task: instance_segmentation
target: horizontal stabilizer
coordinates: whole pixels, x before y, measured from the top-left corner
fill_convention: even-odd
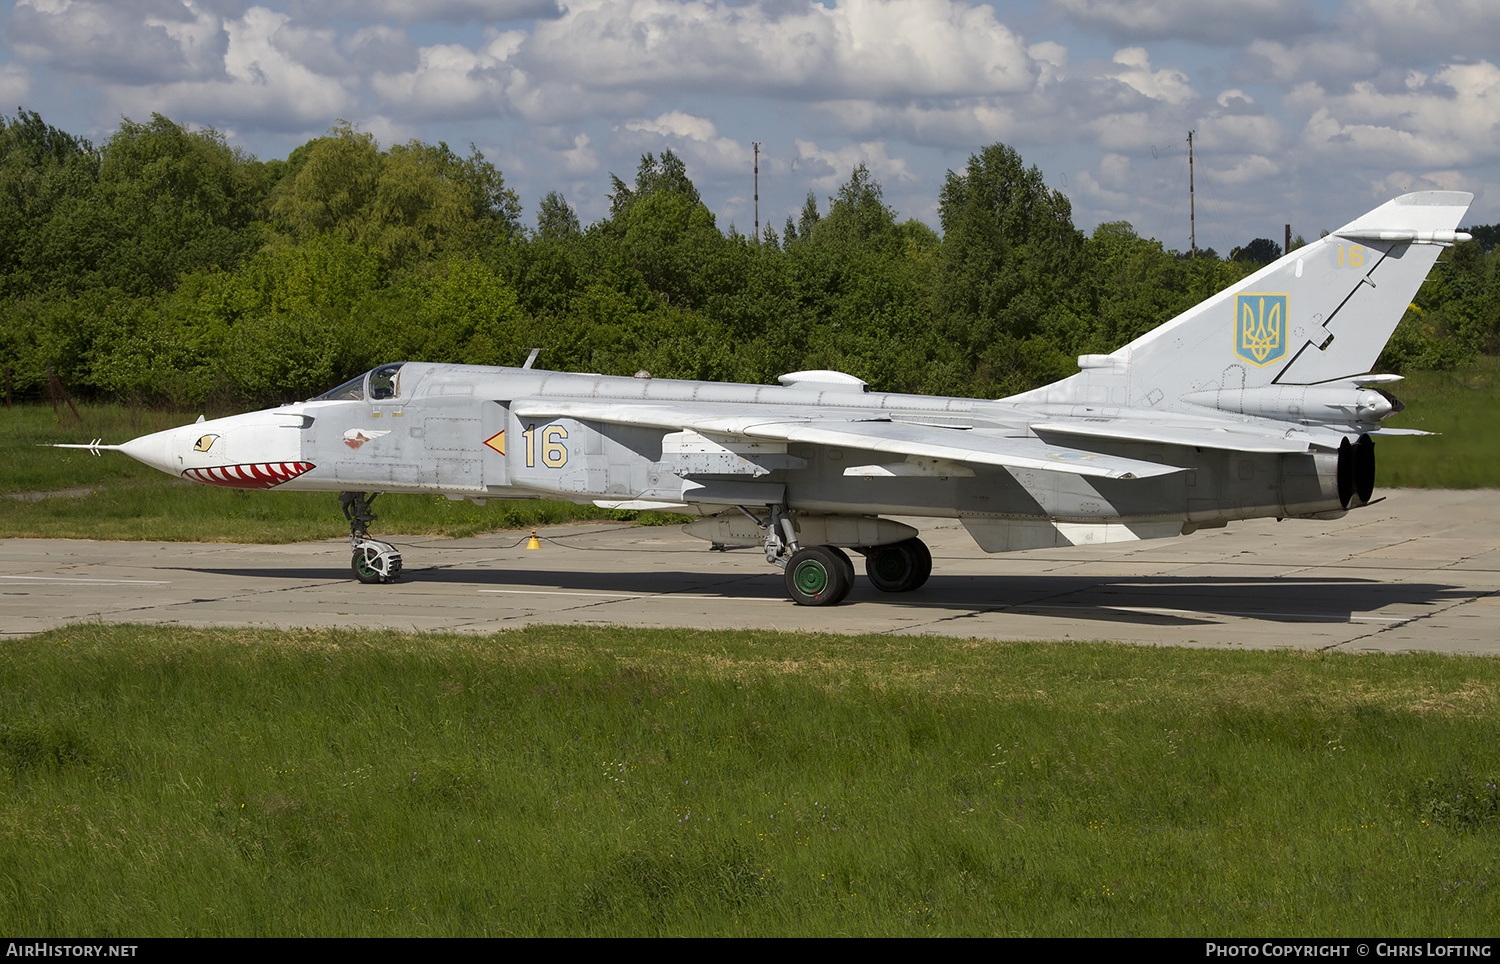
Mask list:
[[[1088,421],[1050,421],[1033,423],[1032,430],[1043,436],[1055,435],[1188,446],[1220,450],[1263,453],[1305,453],[1311,448],[1308,440],[1288,436],[1283,432],[1256,433],[1250,426],[1214,427],[1203,425],[1127,419],[1097,419]]]

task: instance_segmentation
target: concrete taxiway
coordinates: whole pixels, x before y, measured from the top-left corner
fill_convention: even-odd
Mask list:
[[[582,523],[543,529],[541,549],[526,549],[527,533],[503,532],[461,540],[387,537],[404,552],[406,571],[400,584],[363,586],[351,578],[347,541],[327,541],[280,546],[0,540],[0,635],[16,636],[79,621],[275,627],[333,626],[484,633],[532,624],[566,623],[919,634],[1006,639],[1102,639],[1148,644],[1367,651],[1424,651],[1500,655],[1500,491],[1395,490],[1383,501],[1334,521],[1252,521],[1175,539],[986,556],[953,520],[916,520],[934,553],[934,574],[924,589],[902,596],[879,593],[861,575],[847,602],[834,608],[796,607],[785,598],[782,577],[755,548],[719,552],[672,529]]]

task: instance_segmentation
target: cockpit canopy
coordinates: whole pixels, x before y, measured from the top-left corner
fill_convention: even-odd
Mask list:
[[[399,373],[405,362],[382,365],[354,378],[312,400],[367,400],[380,401],[400,398]]]

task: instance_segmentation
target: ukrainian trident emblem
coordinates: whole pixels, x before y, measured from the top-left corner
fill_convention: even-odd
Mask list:
[[[1257,366],[1264,366],[1283,357],[1287,347],[1287,314],[1288,294],[1239,294],[1236,299],[1235,354]]]

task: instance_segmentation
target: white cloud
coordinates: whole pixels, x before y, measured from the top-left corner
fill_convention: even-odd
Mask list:
[[[521,30],[500,31],[488,29],[478,50],[457,43],[421,47],[408,69],[397,71],[376,70],[368,75],[370,88],[391,112],[414,119],[469,119],[512,115],[547,125],[593,116],[610,116],[639,110],[647,101],[646,95],[630,89],[597,91],[588,89],[589,75],[567,76],[554,70],[555,78],[533,76],[525,67],[533,35]]]
[[[626,122],[624,126],[628,130],[643,131],[663,135],[702,141],[712,140],[716,133],[715,124],[704,118],[699,118],[681,111],[672,111],[653,120],[638,120]]]
[[[350,63],[361,65],[378,65],[381,72],[387,74],[416,70],[420,63],[418,47],[405,32],[384,24],[377,24],[359,29],[343,38],[339,45]]]
[[[506,61],[523,39],[517,31],[496,35],[478,52],[458,43],[423,47],[418,53],[418,62],[412,70],[399,73],[377,73],[370,77],[371,88],[388,103],[405,112],[440,117],[469,117],[503,113],[511,99],[511,92],[524,85],[524,76]]]
[[[1106,154],[1101,158],[1097,168],[1099,185],[1120,191],[1128,191],[1134,182],[1130,158],[1117,154]]]
[[[1214,44],[1239,46],[1247,37],[1294,37],[1313,28],[1318,18],[1309,0],[1051,0],[1051,5],[1079,25],[1098,29],[1117,40],[1155,40],[1178,39]]]
[[[524,61],[536,76],[579,78],[589,87],[667,88],[736,93],[765,93],[809,99],[853,96],[887,99],[1021,92],[1033,86],[1036,72],[1020,38],[996,19],[993,8],[946,0],[846,0],[831,8],[815,3],[786,14],[760,5],[734,6],[703,0],[569,0],[560,19],[537,24]]]
[[[1445,65],[1428,78],[1408,77],[1414,85],[1395,93],[1386,93],[1370,83],[1355,83],[1346,94],[1331,94],[1310,83],[1296,88],[1286,99],[1291,107],[1311,113],[1302,133],[1303,147],[1323,155],[1376,164],[1403,163],[1434,167],[1494,161],[1496,136],[1500,128],[1500,69],[1485,60],[1475,64]]]
[[[421,140],[421,128],[380,114],[363,117],[356,126],[361,131],[371,134],[377,143],[383,147],[407,143],[414,139]],[[320,131],[313,136],[320,136],[327,131]]]
[[[0,105],[19,105],[27,102],[31,89],[31,79],[29,71],[21,64],[0,64]]]
[[[1384,63],[1377,52],[1347,39],[1329,40],[1316,39],[1289,45],[1278,42],[1257,40],[1247,46],[1245,59],[1247,67],[1239,72],[1242,82],[1292,84],[1315,78],[1330,82],[1368,75],[1379,70]]]
[[[296,0],[287,6],[298,19],[313,19],[323,21],[336,17],[358,23],[393,21],[404,25],[439,22],[462,24],[472,21],[487,24],[557,16],[560,12],[555,0],[424,0],[418,3],[411,0]]]
[[[563,169],[568,173],[576,176],[597,173],[602,167],[597,155],[590,147],[590,139],[586,133],[580,132],[574,138],[571,147],[560,152]]]
[[[805,178],[812,174],[809,184],[816,192],[831,192],[846,183],[856,166],[863,163],[884,189],[902,182],[913,182],[919,179],[905,159],[890,156],[887,151],[887,145],[880,141],[851,144],[832,149],[821,148],[815,142],[798,139],[796,143],[798,157],[793,166]],[[820,200],[820,209],[827,203]]]
[[[219,17],[190,0],[151,0],[145,3],[111,3],[98,0],[18,0],[6,34],[11,47],[24,60],[47,63],[93,77],[127,83],[142,83],[209,78],[220,73],[227,40]]]
[[[1204,174],[1221,186],[1242,185],[1260,181],[1282,173],[1283,167],[1271,158],[1258,154],[1231,155],[1226,160],[1233,162],[1226,166],[1220,163],[1209,163],[1204,165]]]
[[[1167,134],[1167,120],[1159,121],[1145,111],[1106,114],[1093,118],[1083,126],[1094,135],[1094,144],[1102,150],[1137,154],[1149,149],[1153,144],[1160,143]],[[1177,140],[1174,133],[1172,139]]]
[[[750,146],[720,135],[712,121],[680,111],[672,111],[650,120],[631,120],[622,125],[622,130],[645,136],[632,138],[628,142],[636,149],[653,150],[652,143],[659,140],[683,159],[691,178],[714,177],[732,173],[738,174],[749,169],[752,153]]]
[[[1112,73],[1118,80],[1148,98],[1174,104],[1181,104],[1193,98],[1195,94],[1185,74],[1179,70],[1168,68],[1153,71],[1148,53],[1143,47],[1121,49],[1114,54],[1113,62],[1120,68]]]
[[[1461,172],[1453,170],[1429,171],[1422,175],[1414,175],[1405,171],[1395,171],[1379,181],[1375,194],[1379,197],[1388,197],[1416,191],[1434,190],[1473,191],[1473,185],[1470,179]]]
[[[1359,37],[1362,45],[1372,48],[1384,58],[1405,65],[1413,55],[1426,59],[1434,51],[1440,51],[1443,56],[1472,58],[1493,57],[1500,34],[1500,5],[1490,0],[1343,0],[1338,19],[1341,34]]]
[[[1130,210],[1138,201],[1137,191],[1127,188],[1111,187],[1102,182],[1093,172],[1083,171],[1075,176],[1076,187],[1072,193],[1075,199],[1087,199],[1094,210],[1099,211],[1105,220],[1113,220],[1118,218],[1117,212]]]
[[[1290,220],[1332,227],[1359,212],[1371,193],[1433,183],[1472,190],[1500,205],[1500,112],[1494,38],[1500,35],[1500,4],[1486,0],[1050,0],[1021,37],[1016,7],[975,0],[430,0],[15,0],[0,37],[0,101],[39,109],[50,123],[101,140],[123,114],[139,118],[158,111],[178,121],[238,132],[262,156],[279,156],[343,116],[387,143],[409,139],[499,145],[488,153],[525,197],[565,188],[585,219],[605,212],[603,171],[633,174],[639,152],[672,149],[685,159],[711,208],[722,213],[748,204],[750,141],[762,141],[761,211],[795,209],[810,188],[826,199],[863,160],[902,215],[930,216],[945,172],[988,143],[1004,142],[1047,171],[1066,171],[1079,225],[1127,218],[1148,235],[1185,222],[1185,132],[1195,129],[1199,168],[1221,218],[1276,202]]]
[[[1248,153],[1270,153],[1282,148],[1287,138],[1284,128],[1275,117],[1260,112],[1240,113],[1221,110],[1201,118],[1198,123],[1198,141],[1204,149],[1217,153],[1241,154]]]
[[[294,29],[283,34],[289,17],[261,7],[251,7],[242,18],[223,24],[229,39],[222,66],[226,79],[203,82],[181,81],[135,87],[115,86],[106,89],[107,96],[119,112],[129,114],[159,112],[178,120],[221,125],[228,121],[245,121],[269,130],[301,130],[311,126],[326,128],[336,117],[356,115],[357,101],[342,78],[331,77],[296,58],[286,44],[306,50],[305,33]]]
[[[816,112],[824,118],[821,126],[867,141],[879,138],[893,138],[925,145],[935,145],[954,150],[971,150],[981,145],[1012,138],[1023,124],[1015,112],[1019,106],[1006,98],[967,98],[938,103],[906,104],[889,104],[871,101],[849,100],[828,101],[816,106]],[[1056,123],[1054,115],[1047,123]]]
[[[1068,66],[1068,49],[1061,44],[1050,41],[1043,41],[1028,46],[1027,53],[1032,59],[1037,72],[1035,88],[1038,92],[1043,91],[1060,77]]]

